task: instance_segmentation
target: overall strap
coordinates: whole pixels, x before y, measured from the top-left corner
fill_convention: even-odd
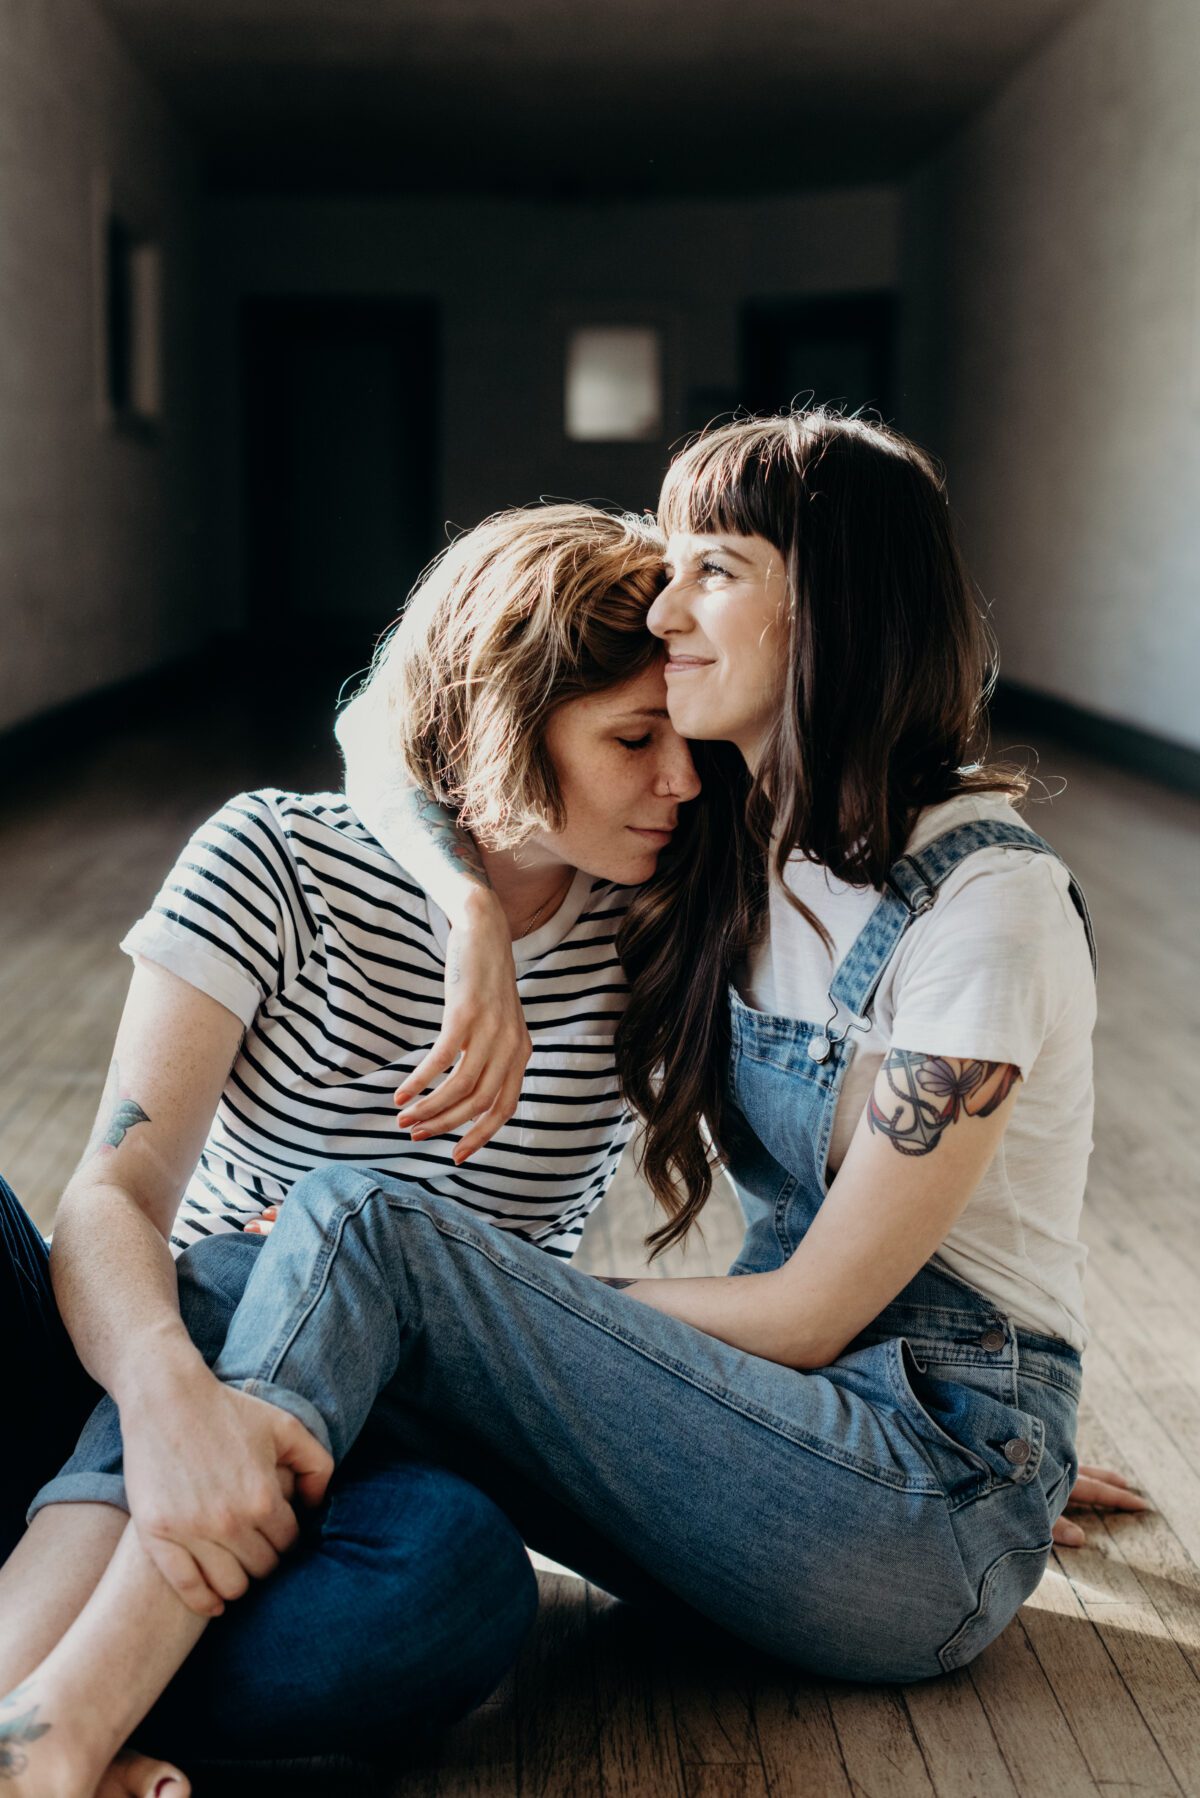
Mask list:
[[[925,844],[920,851],[900,857],[888,872],[879,902],[836,972],[829,995],[836,1008],[835,1017],[840,1021],[847,1011],[865,1027],[866,1013],[885,968],[909,923],[932,906],[944,881],[969,854],[988,847],[1013,847],[1045,853],[1063,861],[1052,846],[1030,829],[998,820],[968,822],[952,828]],[[1084,926],[1094,975],[1097,963],[1093,926],[1083,893],[1069,869],[1071,898]],[[831,1031],[827,1033],[839,1041],[851,1025]]]

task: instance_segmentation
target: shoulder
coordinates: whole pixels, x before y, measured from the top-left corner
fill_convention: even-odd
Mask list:
[[[324,791],[305,793],[264,787],[236,795],[211,819],[211,824],[228,826],[271,838],[296,861],[304,864],[312,853],[359,849],[379,856],[384,853],[342,793]]]
[[[294,897],[298,904],[309,882],[391,886],[406,883],[402,871],[371,836],[341,793],[300,793],[271,787],[234,794],[195,831],[181,860],[194,867],[198,862],[234,884],[270,885]]]
[[[941,884],[935,905],[918,923],[929,927],[913,930],[917,939],[941,939],[948,923],[959,930],[977,923],[1005,938],[1027,939],[1030,933],[1050,938],[1076,934],[1084,938],[1081,920],[1071,896],[1071,872],[1059,858],[1034,845],[1009,844],[980,847],[966,856]],[[910,839],[907,853],[916,853],[953,828],[969,822],[1001,822],[1043,834],[999,795],[964,795],[924,812]]]
[[[1012,1060],[1027,1070],[1031,1053],[1059,1026],[1078,1033],[1088,1033],[1095,1016],[1095,988],[1085,929],[1070,897],[1068,872],[1058,860],[1042,851],[995,847],[975,851],[945,880],[932,907],[914,921],[897,952],[893,987],[897,1012],[911,1029],[912,1013],[920,1013],[923,1029],[957,1017],[993,1020],[1001,1038],[1024,1046],[1001,1054],[974,1045],[965,1052]]]

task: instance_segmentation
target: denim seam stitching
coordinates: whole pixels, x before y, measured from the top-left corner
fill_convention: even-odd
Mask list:
[[[537,1292],[540,1296],[629,1347],[632,1351],[753,1423],[837,1466],[893,1490],[944,1499],[944,1495],[937,1484],[902,1484],[887,1477],[884,1470],[834,1452],[830,1446],[783,1427],[779,1420],[735,1402],[732,1395],[697,1378],[693,1372],[647,1349],[645,1345],[613,1328],[607,1321],[571,1305],[520,1270],[504,1265],[486,1244],[440,1220],[423,1205],[391,1197],[384,1188],[378,1188],[389,1205],[426,1217],[440,1235],[447,1236],[478,1252],[500,1270]]]
[[[1053,1538],[1041,1545],[1027,1548],[1015,1548],[1007,1551],[996,1559],[986,1571],[980,1588],[976,1608],[964,1621],[938,1652],[938,1659],[945,1671],[952,1671],[958,1663],[956,1652],[967,1632],[985,1614],[988,1600],[996,1580],[1002,1568],[1016,1557],[1025,1556],[1045,1556],[1053,1546]]]
[[[352,1205],[348,1203],[339,1209],[335,1230],[331,1236],[323,1238],[323,1253],[319,1257],[308,1289],[301,1300],[302,1312],[287,1328],[277,1347],[272,1347],[258,1373],[246,1376],[273,1384],[280,1364],[308,1319],[327,1283],[334,1256],[349,1219],[360,1212],[370,1196],[379,1189],[378,1183],[365,1176],[359,1176],[362,1188]]]

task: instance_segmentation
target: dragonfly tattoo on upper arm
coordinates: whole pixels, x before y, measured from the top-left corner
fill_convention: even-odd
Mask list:
[[[873,1090],[868,1103],[869,1130],[888,1138],[899,1153],[916,1157],[933,1152],[947,1128],[964,1115],[988,1117],[1001,1106],[1021,1076],[1018,1068],[1009,1063],[941,1057],[893,1048],[880,1068],[895,1103],[884,1109]]]

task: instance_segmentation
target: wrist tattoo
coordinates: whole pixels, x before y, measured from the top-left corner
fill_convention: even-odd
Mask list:
[[[886,1080],[890,1096],[887,1110],[879,1102],[873,1089],[868,1104],[868,1126],[872,1132],[887,1137],[899,1153],[916,1157],[933,1152],[945,1131],[962,1116],[988,1117],[1002,1105],[1021,1075],[1014,1064],[940,1057],[903,1050],[891,1050],[879,1070]]]

